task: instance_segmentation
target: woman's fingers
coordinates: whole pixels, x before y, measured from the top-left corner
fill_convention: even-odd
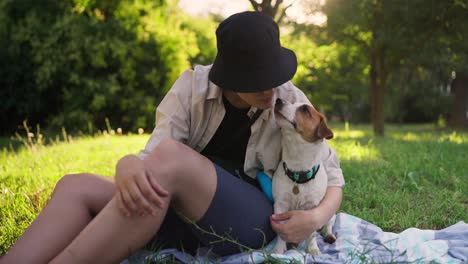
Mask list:
[[[270,218],[270,222],[273,230],[285,241],[291,243],[299,243],[305,240],[310,234],[309,229],[305,227],[305,225],[299,217],[301,217],[301,211],[290,211],[285,213],[277,215],[272,215]],[[279,218],[282,221],[278,221]],[[307,219],[304,220],[307,221]]]
[[[162,187],[158,182],[157,180],[152,177],[147,177],[154,191],[159,194],[159,196],[165,197],[169,196],[169,192]]]
[[[130,212],[130,214],[137,211],[137,208],[134,202],[132,197],[131,196],[129,191],[123,188],[121,189],[120,190],[121,196],[123,203]]]
[[[289,220],[292,216],[294,212],[293,211],[289,211],[281,214],[274,214],[270,217],[274,220],[277,221],[284,221]]]
[[[116,194],[117,201],[117,205],[120,211],[126,216],[131,216],[131,213],[129,209],[128,209],[126,204],[123,198],[123,195],[119,188]]]
[[[133,201],[134,207],[132,207],[133,212],[138,213],[140,214],[142,211],[146,211],[150,214],[154,214],[155,212],[151,205],[143,195],[136,182],[133,182],[129,187],[130,195]]]
[[[147,177],[148,182],[149,182],[151,187],[151,191],[155,194],[154,199],[153,197],[152,202],[158,206],[158,207],[162,208],[164,204],[164,202],[163,198],[169,196],[169,192],[162,188],[162,187],[155,179],[151,177]]]
[[[163,200],[155,190],[153,190],[152,186],[149,181],[149,177],[148,179],[144,174],[143,176],[138,178],[137,183],[138,186],[142,194],[146,200],[152,203],[152,205],[155,205],[162,209],[164,204]]]
[[[292,239],[291,233],[288,230],[290,227],[287,222],[281,222],[274,220],[273,221],[273,217],[270,217],[270,223],[272,227],[272,228],[277,234],[279,236],[285,241],[288,242],[293,242]]]
[[[272,227],[272,228],[280,237],[284,239],[283,237],[285,229],[284,231],[284,224],[279,223],[270,218],[270,223]]]

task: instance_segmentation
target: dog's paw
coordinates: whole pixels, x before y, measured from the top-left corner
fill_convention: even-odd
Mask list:
[[[324,238],[324,241],[330,244],[334,243],[336,240],[336,239],[335,235],[331,234],[327,234]]]
[[[287,244],[283,242],[280,242],[278,241],[275,246],[272,250],[271,253],[282,254],[287,250]]]
[[[293,249],[297,249],[299,246],[299,244],[290,242],[289,242],[285,244],[287,245],[286,246],[287,250]]]
[[[308,248],[307,251],[307,253],[313,256],[317,256],[321,254],[320,250],[317,248]]]

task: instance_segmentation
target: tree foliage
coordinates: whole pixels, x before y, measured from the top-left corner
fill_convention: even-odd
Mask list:
[[[31,123],[54,129],[64,127],[74,131],[93,132],[98,128],[104,128],[106,116],[112,125],[135,131],[139,126],[150,130],[153,126],[155,107],[182,71],[195,65],[212,63],[216,53],[215,28],[220,17],[216,16],[206,19],[189,17],[178,9],[176,0],[74,0],[56,1],[0,0],[0,133],[9,134],[26,118]],[[410,122],[430,122],[450,115],[454,123],[468,123],[466,97],[468,89],[468,47],[465,43],[468,38],[467,16],[468,12],[466,1],[454,0],[445,1],[361,0],[327,0],[321,10],[327,15],[329,21],[323,26],[293,23],[290,19],[282,20],[282,44],[296,52],[299,62],[298,71],[293,81],[310,96],[316,107],[339,119],[359,122],[373,120],[376,134],[383,134],[383,121]],[[249,1],[255,10],[268,13],[279,22],[293,1]],[[316,1],[300,0],[301,7],[313,10],[317,7]],[[455,97],[454,113],[450,113],[452,98]]]
[[[283,0],[275,0],[274,2],[271,0],[263,0],[259,2],[256,0],[249,0],[250,4],[251,2],[252,7],[255,11],[264,13],[271,17],[279,24],[281,23],[286,14],[286,10],[292,5],[284,6]]]
[[[341,120],[354,121],[366,121],[363,117],[368,110],[368,100],[365,74],[367,65],[365,59],[357,48],[353,46],[347,46],[336,43],[328,44],[315,41],[308,35],[303,32],[286,36],[283,42],[285,46],[294,50],[298,59],[298,69],[293,82],[305,92],[311,99],[315,107],[326,113],[330,117],[336,117]]]
[[[467,66],[466,45],[462,44],[468,36],[466,27],[467,7],[463,1],[429,1],[418,0],[412,1],[394,0],[327,0],[324,6],[317,5],[316,1],[303,1],[301,5],[313,12],[322,11],[327,15],[327,22],[324,27],[307,24],[288,23],[287,28],[292,29],[292,33],[283,41],[297,53],[299,61],[298,74],[293,81],[310,95],[314,103],[330,114],[343,120],[362,121],[372,121],[374,125],[374,132],[379,135],[384,135],[384,121],[411,122],[429,122],[449,115],[451,98],[448,88],[452,80],[452,72],[456,71],[458,76],[464,76],[460,70]],[[289,7],[282,1],[250,1],[255,10],[267,13],[277,19],[278,10],[285,10]]]
[[[65,1],[53,1],[1,0],[0,59],[3,63],[0,67],[0,97],[3,101],[0,106],[2,131],[6,132],[24,119],[29,119],[31,123],[39,123],[56,129],[64,126],[68,129],[91,132],[97,127],[104,127],[106,117],[113,123],[127,130],[135,130],[140,127],[152,128],[155,106],[183,70],[190,68],[190,64],[212,60],[214,47],[213,39],[206,38],[214,26],[207,20],[192,24],[191,19],[180,12],[175,2],[142,0],[126,1],[83,0]]]
[[[328,17],[327,28],[330,37],[347,46],[356,45],[367,58],[369,67],[369,80],[371,111],[371,119],[374,124],[374,132],[379,135],[384,135],[384,122],[386,112],[398,113],[394,116],[401,120],[402,114],[394,111],[401,111],[391,107],[386,98],[392,90],[401,92],[397,101],[410,104],[405,110],[413,112],[419,110],[423,112],[418,121],[427,121],[434,118],[434,114],[443,113],[444,102],[438,105],[437,101],[445,96],[443,87],[448,83],[453,67],[449,62],[451,55],[447,48],[454,40],[447,31],[454,29],[457,35],[461,32],[454,28],[466,21],[459,12],[466,14],[466,9],[461,11],[457,5],[458,1],[432,1],[428,2],[423,0],[405,1],[373,0],[357,1],[328,0],[326,4],[324,10]]]

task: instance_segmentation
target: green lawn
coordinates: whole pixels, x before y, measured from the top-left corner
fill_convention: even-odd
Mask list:
[[[376,224],[385,230],[397,232],[410,227],[440,229],[462,220],[468,222],[468,133],[435,130],[431,125],[398,126],[389,124],[386,128],[386,138],[376,138],[372,136],[370,125],[352,126],[347,130],[343,124],[332,124],[336,136],[330,143],[338,153],[347,183],[341,211],[354,215]],[[67,173],[90,172],[112,176],[116,161],[122,156],[128,153],[137,153],[144,145],[150,135],[111,136],[107,134],[94,137],[85,137],[66,142],[56,140],[46,145],[35,144],[18,148],[8,140],[0,139],[1,152],[0,157],[0,255],[6,251],[44,206],[58,179]]]

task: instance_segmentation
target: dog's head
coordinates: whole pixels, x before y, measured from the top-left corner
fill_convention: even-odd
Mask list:
[[[304,140],[310,142],[314,142],[321,139],[333,139],[333,132],[328,128],[325,116],[319,112],[312,106],[308,104],[300,103],[291,104],[280,99],[277,99],[275,105],[275,109],[277,124],[283,129],[287,129],[294,130],[301,135]]]

